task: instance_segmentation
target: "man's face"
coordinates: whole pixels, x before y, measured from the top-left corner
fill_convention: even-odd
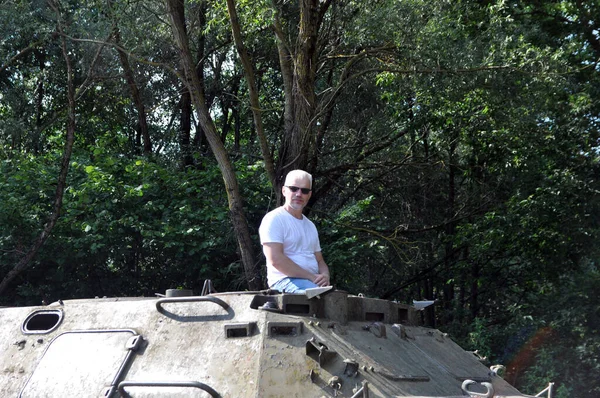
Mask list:
[[[297,178],[292,178],[286,179],[286,186],[282,187],[282,192],[285,198],[285,204],[295,210],[302,210],[306,205],[312,194],[312,191],[307,194],[303,194],[301,189],[296,190],[296,192],[292,192],[292,190],[288,187],[292,187],[305,188],[310,189],[310,181],[306,178]]]

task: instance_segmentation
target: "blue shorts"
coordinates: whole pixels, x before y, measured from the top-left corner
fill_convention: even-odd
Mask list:
[[[294,278],[286,277],[276,282],[271,288],[277,290],[281,292],[294,293],[305,293],[305,289],[318,287],[318,285],[314,283],[307,279],[299,278]]]

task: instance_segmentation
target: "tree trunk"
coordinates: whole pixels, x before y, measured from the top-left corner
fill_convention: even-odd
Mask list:
[[[274,29],[276,33],[280,64],[284,83],[285,102],[284,113],[284,127],[285,131],[281,144],[276,171],[277,193],[287,172],[294,169],[307,169],[310,153],[317,141],[315,125],[316,103],[315,88],[318,48],[318,35],[323,15],[330,5],[330,1],[320,2],[316,0],[299,0],[300,19],[297,37],[293,52],[291,53],[292,46],[286,42],[286,37],[276,5],[275,7]]]
[[[458,139],[456,132],[452,137],[449,145],[448,166],[448,196],[446,216],[445,237],[447,241],[445,244],[445,265],[444,269],[449,272],[456,261],[456,256],[452,239],[455,233],[456,226],[456,222],[453,220],[454,216],[456,196],[456,171],[455,158]],[[454,314],[455,302],[455,282],[448,282],[442,281],[443,285],[444,299],[444,323],[449,325],[455,318]],[[456,305],[462,305],[460,302]]]
[[[278,166],[278,175],[282,178],[292,169],[305,169],[307,166],[313,126],[313,117],[315,113],[315,91],[318,20],[318,0],[300,0],[300,21],[295,53],[294,71],[291,97],[293,102],[292,109],[294,115],[293,119],[294,123],[287,127],[283,141],[283,146],[280,155],[280,162]]]
[[[143,150],[145,154],[152,153],[152,145],[148,129],[146,112],[139,89],[135,80],[134,73],[126,53],[121,49],[120,42],[120,33],[119,29],[116,25],[113,30],[113,36],[117,47],[116,47],[121,65],[124,71],[125,77],[130,89],[133,101],[137,111],[138,125],[138,133],[141,137],[143,142]]]
[[[281,146],[279,160],[276,169],[275,191],[278,196],[278,203],[281,199],[281,186],[284,182],[283,179],[285,176],[282,169],[283,159],[288,156],[283,155],[286,150],[285,137],[293,130],[295,122],[294,107],[295,98],[293,94],[294,80],[294,69],[292,60],[293,54],[290,53],[289,46],[286,42],[286,35],[283,30],[283,26],[280,19],[279,10],[274,5],[274,11],[275,15],[274,22],[274,30],[276,35],[277,41],[278,54],[283,81],[284,97],[284,138]]]
[[[261,111],[259,100],[258,91],[256,85],[252,64],[242,39],[240,26],[235,6],[234,0],[227,0],[227,4],[233,36],[240,59],[243,66],[244,74],[247,81],[249,92],[251,108],[255,127],[262,155],[265,162],[265,168],[272,186],[275,186],[276,179],[273,160],[269,150],[263,127]]]
[[[251,238],[243,209],[243,205],[235,172],[222,141],[221,141],[209,112],[205,99],[204,90],[195,68],[195,64],[192,58],[185,26],[185,18],[184,3],[179,0],[166,0],[171,25],[175,42],[180,51],[185,72],[186,83],[190,91],[193,103],[198,115],[199,123],[215,156],[222,174],[227,194],[231,218],[238,243],[248,285],[251,290],[259,290],[262,286],[257,267],[254,260]]]
[[[231,80],[231,91],[220,96],[219,102],[222,110],[221,135],[221,140],[225,143],[232,124],[232,118],[235,119],[234,115],[238,113],[237,109],[240,105],[239,101],[233,98],[238,98],[239,94],[238,93],[240,84],[241,76],[237,75]],[[235,134],[233,151],[237,153],[240,149],[239,135]],[[231,115],[229,114],[231,109]]]
[[[36,96],[35,103],[36,109],[35,130],[32,144],[34,153],[37,155],[40,151],[40,147],[42,128],[43,103],[44,95],[44,72],[46,59],[45,52],[41,51],[34,51],[34,52],[40,71],[38,83],[36,91]]]
[[[480,269],[479,265],[475,260],[471,266],[471,288],[470,301],[471,319],[477,318],[479,311],[479,290],[478,286],[480,275]]]
[[[182,157],[181,161],[183,169],[193,165],[193,159],[191,147],[191,141],[190,139],[191,135],[192,107],[191,96],[185,84],[182,90],[182,96],[180,102],[180,113],[179,136],[179,141],[181,148]]]

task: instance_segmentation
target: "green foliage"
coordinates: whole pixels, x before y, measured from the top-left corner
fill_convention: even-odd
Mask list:
[[[472,348],[473,351],[477,351],[480,356],[486,358],[490,358],[493,353],[492,350],[492,334],[487,330],[486,325],[488,322],[487,320],[480,318],[476,318],[473,322],[471,326],[471,330],[468,334],[469,342],[468,346]]]
[[[228,213],[225,199],[217,187],[221,184],[220,175],[214,165],[207,165],[207,169],[202,171],[191,169],[183,173],[175,173],[169,168],[143,158],[125,159],[96,151],[93,164],[83,156],[77,156],[71,165],[71,178],[66,192],[61,218],[51,238],[40,254],[34,266],[24,278],[27,282],[19,294],[27,301],[45,298],[61,298],[96,295],[152,294],[180,284],[198,289],[205,277],[232,288],[240,283],[227,279],[236,268],[236,249],[228,226]],[[2,244],[5,249],[17,243],[22,247],[31,241],[49,211],[47,204],[53,192],[43,192],[42,187],[50,186],[55,176],[41,165],[38,158],[35,162],[24,158],[19,160],[19,169],[11,168],[12,160],[3,162],[3,174],[8,177],[4,185],[1,206],[4,225],[15,225],[15,231],[3,229]],[[4,256],[2,267],[5,271],[10,266],[12,257]],[[24,179],[31,185],[22,185]]]

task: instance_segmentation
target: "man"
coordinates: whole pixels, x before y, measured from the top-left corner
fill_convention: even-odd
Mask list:
[[[329,286],[330,280],[329,269],[322,256],[318,234],[315,225],[301,213],[312,195],[312,175],[302,170],[293,170],[287,174],[282,191],[285,201],[284,205],[266,214],[263,219],[259,231],[260,239],[267,262],[267,277],[269,287],[283,292],[304,293],[304,289]]]

